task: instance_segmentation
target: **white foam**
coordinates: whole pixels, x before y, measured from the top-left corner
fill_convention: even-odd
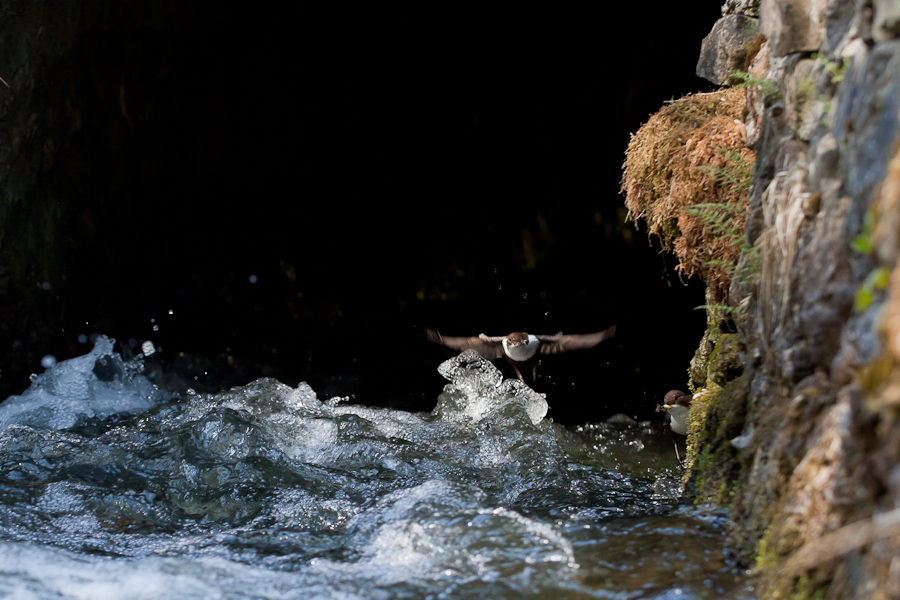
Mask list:
[[[519,407],[531,425],[537,425],[547,415],[548,407],[545,398],[519,380],[504,379],[499,369],[473,350],[466,350],[461,354],[442,363],[438,369],[439,373],[451,382],[445,386],[433,414],[444,420],[476,424],[494,414],[500,413],[514,405]]]
[[[530,575],[538,570],[552,573],[557,580],[571,576],[577,568],[572,544],[550,526],[533,520],[507,508],[484,506],[486,495],[477,488],[442,480],[430,480],[414,487],[395,491],[379,500],[374,507],[353,517],[349,525],[357,531],[356,539],[362,559],[352,563],[339,563],[323,560],[314,561],[313,568],[319,571],[368,581],[376,585],[385,586],[421,578],[430,580],[470,578],[488,582],[511,576],[524,577],[522,589],[531,589]]]

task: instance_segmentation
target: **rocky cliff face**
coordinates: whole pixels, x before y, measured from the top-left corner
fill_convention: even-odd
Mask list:
[[[733,507],[733,547],[740,558],[759,567],[763,598],[900,598],[900,222],[900,1],[764,0],[760,3],[728,2],[723,17],[705,41],[698,73],[719,84],[740,83],[747,91],[746,143],[756,153],[743,250],[738,266],[753,276],[732,278],[726,307],[711,311],[711,331],[692,368],[708,373],[722,373],[717,356],[740,357],[742,375],[701,380],[692,410],[691,467],[686,489],[701,501],[711,498]],[[721,336],[722,310],[735,320],[738,334]]]

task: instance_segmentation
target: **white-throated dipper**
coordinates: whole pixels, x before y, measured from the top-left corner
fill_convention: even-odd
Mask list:
[[[687,436],[687,421],[689,414],[692,395],[679,390],[671,390],[665,396],[662,405],[658,405],[657,411],[664,410],[669,414],[669,425],[672,432],[683,436]],[[682,468],[684,468],[684,463],[681,459],[677,441],[674,436],[672,440],[674,445],[677,459]]]
[[[532,381],[536,378],[536,373],[539,355],[544,354],[555,354],[574,350],[591,348],[603,341],[615,335],[616,326],[614,325],[605,330],[589,334],[573,334],[567,335],[560,332],[553,335],[535,335],[522,332],[515,332],[505,336],[488,336],[482,333],[478,336],[464,337],[453,337],[443,336],[435,330],[425,329],[427,339],[459,351],[472,349],[488,360],[494,360],[505,355],[507,360],[513,367],[519,379],[524,382],[522,370],[531,369]]]
[[[692,396],[679,390],[671,390],[665,395],[663,403],[660,408],[665,409],[670,416],[670,427],[672,431],[682,436],[687,435],[687,420],[689,413]]]

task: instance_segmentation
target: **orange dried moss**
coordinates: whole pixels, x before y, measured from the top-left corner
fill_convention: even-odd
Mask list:
[[[707,282],[717,300],[725,301],[733,270],[741,253],[749,186],[754,156],[745,146],[744,113],[744,89],[729,89],[720,92],[688,96],[667,105],[649,119],[631,139],[626,155],[621,191],[631,219],[647,221],[649,235],[657,235],[666,251],[674,251],[680,262],[679,268],[688,276],[697,274]]]

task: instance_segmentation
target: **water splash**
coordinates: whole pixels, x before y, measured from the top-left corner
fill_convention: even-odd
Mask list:
[[[439,371],[449,380],[433,413],[412,413],[350,405],[343,398],[321,401],[306,383],[294,388],[267,378],[217,394],[167,395],[112,351],[112,341],[100,337],[90,354],[60,363],[35,378],[29,391],[0,405],[0,581],[6,594],[26,598],[303,598],[577,596],[631,598],[752,597],[742,575],[724,560],[722,519],[679,505],[678,473],[668,438],[634,422],[570,430],[544,420],[547,400],[517,380],[505,380],[491,364],[468,352],[442,364]]]
[[[159,401],[161,394],[148,380],[137,372],[140,368],[125,363],[113,350],[114,341],[99,335],[91,352],[79,357],[53,364],[44,373],[32,376],[32,385],[20,396],[12,396],[0,404],[0,428],[16,424],[49,429],[64,429],[93,418],[105,418],[118,413],[136,413],[146,410]]]

